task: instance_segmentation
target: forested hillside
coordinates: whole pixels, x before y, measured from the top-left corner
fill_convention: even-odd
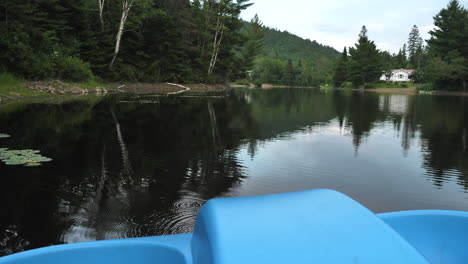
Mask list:
[[[27,79],[50,79],[54,78],[72,81],[83,81],[96,76],[108,81],[133,81],[156,82],[170,81],[177,82],[222,82],[243,77],[249,65],[254,58],[250,43],[256,41],[249,32],[240,32],[243,24],[239,17],[240,13],[252,4],[247,0],[69,0],[2,0],[0,6],[0,72],[8,72]]]
[[[322,45],[314,41],[304,39],[285,31],[281,31],[269,28],[265,28],[264,37],[264,45],[262,54],[257,58],[253,74],[253,82],[257,84],[268,83],[284,85],[315,86],[323,85],[330,82],[331,80],[335,62],[340,53],[331,47]]]
[[[315,41],[307,40],[285,31],[280,31],[276,29],[268,29],[266,32],[264,38],[264,55],[267,57],[273,57],[277,56],[279,59],[286,60],[290,59],[295,61],[312,59],[316,60],[323,56],[330,59],[335,59],[340,55],[334,48],[320,44]]]
[[[335,50],[312,41],[302,39],[289,33],[265,28],[257,15],[248,24],[239,18],[242,11],[253,4],[248,0],[35,0],[2,0],[0,4],[0,72],[6,72],[30,80],[58,79],[79,82],[97,78],[106,81],[146,82],[211,82],[222,83],[248,78],[247,72],[253,71],[255,83],[272,83],[294,85],[319,85],[328,78],[332,67],[332,62],[338,54]]]

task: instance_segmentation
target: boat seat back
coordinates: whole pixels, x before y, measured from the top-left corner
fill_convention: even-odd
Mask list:
[[[211,200],[204,205],[198,216],[191,244],[194,264],[218,264],[263,263],[273,264],[280,263],[348,263],[371,264],[400,263],[423,264],[428,263],[419,253],[398,234],[373,213],[350,198],[338,192],[327,190],[314,190],[293,193],[253,197],[217,199]]]

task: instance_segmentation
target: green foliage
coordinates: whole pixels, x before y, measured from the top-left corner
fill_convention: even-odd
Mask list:
[[[321,57],[325,57],[331,60],[336,59],[341,54],[333,48],[328,46],[322,45],[314,41],[304,39],[285,31],[281,31],[274,29],[268,29],[265,34],[264,43],[264,51],[263,56],[268,57],[277,58],[286,62],[289,59],[295,61],[307,59],[308,60],[317,60]]]
[[[37,93],[33,91],[24,87],[23,82],[21,79],[9,73],[0,73],[0,98],[2,94],[10,95],[8,94],[14,93],[22,95],[34,95]]]
[[[420,35],[418,27],[414,25],[409,35],[407,48],[408,52],[408,56],[409,62],[412,67],[410,68],[420,68],[422,54],[423,52],[423,40]]]
[[[343,82],[345,83],[341,84],[340,88],[344,88],[346,89],[351,88],[355,87],[354,86],[352,82]]]
[[[371,83],[377,81],[381,75],[382,71],[381,59],[379,51],[378,51],[374,42],[369,40],[367,36],[367,30],[365,26],[363,26],[359,38],[358,42],[354,48],[350,48],[349,53],[350,53],[349,66],[349,78],[353,83],[354,87],[364,87],[366,83]]]
[[[394,56],[393,66],[390,68],[397,69],[404,69],[408,67],[408,62],[406,54],[406,44],[405,44],[402,49],[399,50],[398,54]]]
[[[242,31],[243,22],[239,19],[240,12],[252,4],[247,0],[224,0],[220,1],[208,0],[142,0],[134,1],[126,21],[119,54],[111,70],[108,65],[113,55],[117,32],[122,14],[122,4],[118,1],[105,1],[101,23],[98,6],[96,0],[60,0],[22,1],[6,0],[2,2],[0,34],[0,70],[12,73],[27,79],[42,79],[59,78],[71,81],[84,81],[92,78],[94,74],[100,78],[110,81],[124,80],[129,81],[166,82],[203,82],[208,80],[221,81],[242,77],[255,55],[261,52],[259,48],[260,38],[258,28],[245,36]],[[207,73],[210,62],[215,57],[213,73],[208,77]],[[215,38],[219,43],[219,48],[215,50],[214,43]],[[261,26],[258,17],[256,21]]]
[[[467,53],[466,42],[468,40],[468,36],[466,31],[467,25],[467,10],[463,7],[460,4],[457,0],[451,0],[447,7],[441,10],[434,18],[435,29],[429,32],[432,37],[427,41],[430,47],[430,51],[437,55],[439,55],[444,58],[452,51],[458,51],[463,56]]]
[[[420,91],[432,91],[433,89],[433,88],[432,84],[428,83],[426,84],[421,84],[417,86],[417,90]]]
[[[415,87],[411,85],[406,82],[392,82],[380,81],[375,83],[374,82],[374,87],[379,88],[409,88],[410,86],[413,87]]]
[[[6,148],[0,148],[0,160],[7,165],[22,165],[30,167],[36,166],[40,166],[44,162],[48,162],[53,160],[51,159],[40,155],[38,150],[32,150],[28,149],[24,150],[10,150]]]
[[[348,57],[347,48],[345,47],[342,54],[341,58],[339,59],[338,64],[335,70],[334,77],[333,79],[335,87],[339,87],[348,80]]]
[[[286,67],[283,75],[284,77],[282,84],[283,83],[289,86],[290,86],[294,85],[295,81],[295,75],[294,68],[292,64],[292,61],[289,59],[286,65]]]
[[[253,83],[259,85],[264,83],[268,83],[282,85],[317,87],[324,84],[332,82],[332,75],[334,68],[333,61],[338,57],[339,53],[331,47],[323,46],[317,43],[302,39],[285,31],[283,32],[267,28],[264,43],[264,52],[256,61],[253,73]]]
[[[93,79],[89,79],[83,82],[78,83],[78,87],[85,89],[94,88],[98,87],[105,88],[108,86],[100,82],[94,78]]]
[[[61,58],[57,60],[57,73],[60,79],[77,82],[89,80],[93,78],[93,73],[92,73],[90,64],[82,61],[81,59],[73,57],[64,57],[66,58]]]
[[[468,78],[468,67],[466,66],[468,61],[468,47],[466,44],[468,41],[468,11],[456,0],[451,0],[447,7],[441,10],[434,18],[434,24],[436,28],[429,32],[432,38],[428,41],[429,47],[429,58],[424,70],[424,75],[427,81],[431,81],[435,89],[460,90],[466,90]]]
[[[242,72],[245,73],[248,71],[253,70],[254,65],[254,61],[257,57],[259,55],[263,52],[264,41],[264,37],[266,29],[263,26],[258,16],[259,15],[255,15],[253,19],[245,26],[245,37],[246,41],[244,45],[243,49],[241,53],[241,62]]]
[[[434,57],[430,59],[426,67],[425,72],[427,77],[429,81],[431,81],[436,89],[449,90],[459,90],[462,86],[459,80],[465,80],[468,72],[467,63],[466,59],[462,57],[455,51],[449,53],[445,60],[440,57]]]
[[[263,53],[255,60],[255,64],[253,72],[253,78],[252,82],[258,85],[266,83],[281,85],[302,86],[313,86],[317,87],[332,81],[332,75],[334,68],[333,61],[339,56],[339,52],[330,47],[322,45],[317,42],[303,39],[286,31],[281,31],[269,28],[264,28],[265,32],[263,46]],[[244,30],[248,30],[250,23],[245,23]]]
[[[39,155],[40,151],[27,149],[25,150],[10,150],[7,148],[0,148],[0,160],[7,165],[23,165],[31,167],[34,166],[40,166],[42,162],[48,162],[52,159]],[[0,133],[0,139],[4,138],[8,138],[11,136],[7,134]]]
[[[250,85],[250,82],[248,80],[244,79],[241,79],[236,81],[232,84],[239,85]]]
[[[260,83],[258,84],[266,83],[281,84],[283,80],[283,75],[285,67],[285,62],[281,60],[277,59],[265,58],[260,58],[257,63],[254,70],[254,77],[255,83]]]

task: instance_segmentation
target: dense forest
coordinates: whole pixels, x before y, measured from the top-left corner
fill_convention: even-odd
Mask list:
[[[276,84],[306,86],[318,86],[331,80],[333,74],[334,62],[340,54],[333,48],[319,44],[315,41],[307,40],[301,38],[286,31],[280,31],[275,29],[265,28],[263,53],[256,60],[252,78],[255,84],[269,83]]]
[[[244,28],[244,24],[239,18],[240,13],[251,5],[248,0],[61,0],[1,0],[0,5],[0,66],[0,71],[7,72],[29,79],[46,79],[55,78],[73,81],[83,81],[97,76],[104,80],[142,81],[151,82],[171,81],[176,82],[222,82],[245,77],[245,73],[251,66],[256,55],[262,50],[257,46],[260,42],[255,33],[248,31],[259,27]],[[260,21],[256,16],[252,24]]]
[[[431,38],[425,42],[421,37],[418,27],[414,26],[409,33],[408,42],[404,44],[397,54],[391,54],[386,51],[378,50],[376,44],[369,39],[367,29],[363,25],[357,44],[353,47],[344,50],[336,65],[333,81],[336,87],[373,87],[383,73],[392,69],[415,69],[414,82],[423,84],[422,88],[429,89],[466,91],[468,76],[468,45],[468,10],[461,5],[457,0],[451,0],[446,8],[442,9],[434,18],[435,28],[429,32]]]
[[[245,82],[297,85],[318,85],[331,78],[333,71],[333,62],[339,53],[332,48],[280,31],[263,26],[257,15],[249,23],[239,18],[240,13],[251,5],[248,0],[94,0],[24,0],[20,1],[3,0],[0,5],[3,10],[0,14],[0,50],[0,72],[9,72],[27,79],[60,79],[70,81],[82,81],[97,78],[107,81],[152,82],[223,82],[241,80]]]
[[[367,29],[363,27],[355,47],[345,48],[341,56],[335,49],[310,40],[306,40],[287,32],[265,27],[257,15],[249,23],[240,19],[241,12],[253,4],[248,0],[23,0],[1,0],[0,5],[0,72],[7,72],[29,80],[60,79],[68,81],[83,81],[94,79],[109,81],[142,82],[201,82],[222,83],[237,81],[259,85],[265,83],[302,86],[316,86],[332,84],[336,87],[374,87],[384,71],[403,68],[417,70],[413,81],[426,84],[424,88],[437,89],[466,90],[468,50],[468,11],[457,0],[453,0],[434,17],[435,29],[430,32],[431,38],[424,42],[416,25],[410,31],[408,42],[395,54],[379,50],[375,43],[369,39]]]
[[[0,72],[8,72],[24,78],[33,80],[58,79],[69,81],[83,81],[96,78],[107,81],[148,82],[225,82],[239,80],[250,82],[298,85],[318,85],[332,73],[332,63],[338,53],[333,49],[308,40],[304,40],[287,32],[278,31],[263,26],[257,15],[249,23],[240,19],[240,13],[253,4],[246,0],[49,0],[2,0],[0,16],[0,50]]]

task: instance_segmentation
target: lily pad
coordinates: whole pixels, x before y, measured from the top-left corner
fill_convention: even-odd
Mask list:
[[[28,163],[23,166],[30,167],[37,167],[42,165],[43,164],[36,162],[32,162],[34,163]]]
[[[44,162],[49,162],[53,160],[49,158],[39,155],[40,151],[28,149],[24,150],[10,150],[6,148],[0,148],[0,160],[7,165],[15,166],[22,165],[30,167],[39,166]]]

